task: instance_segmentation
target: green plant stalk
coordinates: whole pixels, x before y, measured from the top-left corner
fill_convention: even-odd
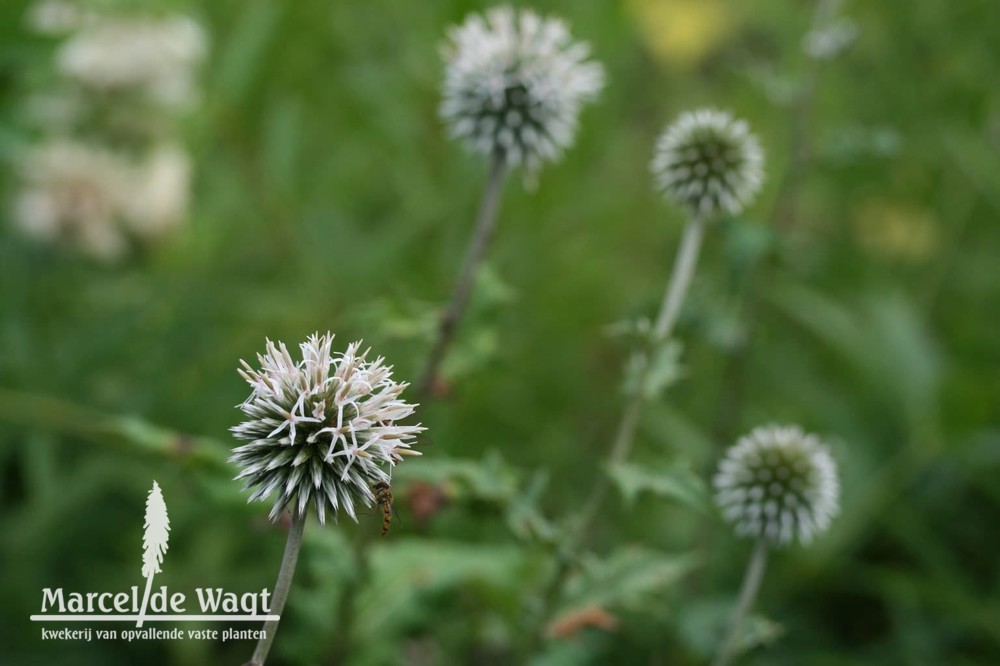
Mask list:
[[[664,296],[652,331],[650,352],[670,338],[695,272],[704,234],[706,219],[694,215],[686,225]],[[609,489],[610,480],[606,473],[599,477],[588,502],[568,528],[568,533],[559,550],[556,570],[542,597],[541,625],[548,621],[572,567],[577,548],[585,539]],[[636,396],[628,403],[621,419],[607,463],[609,467],[627,460],[631,453],[645,398],[643,389],[648,381],[651,368],[651,353],[645,352],[640,359]],[[545,626],[539,626],[535,634],[537,646]]]
[[[294,574],[301,546],[306,520],[306,513],[296,513],[293,517],[276,583],[272,595],[271,614],[280,616],[284,610]],[[250,662],[251,666],[264,666],[281,618],[277,620],[268,620],[263,626],[263,634],[256,647]]]
[[[705,221],[699,217],[693,217],[686,225],[677,256],[652,333],[651,352],[668,341],[672,333],[695,272],[704,233]],[[646,399],[644,388],[648,381],[651,368],[651,353],[642,353],[638,375],[638,393],[627,405],[617,429],[613,445],[608,457],[607,466],[612,467],[628,460],[634,446],[635,436]],[[606,496],[610,483],[607,474],[601,476],[572,533],[570,543],[575,545],[584,539]]]
[[[726,638],[716,658],[713,662],[713,666],[727,666],[733,658],[737,649],[742,625],[758,593],[766,566],[768,547],[766,542],[762,537],[757,542],[745,573],[736,609],[731,618]]]
[[[138,417],[109,414],[89,409],[59,399],[0,388],[0,420],[19,425],[77,437],[126,452],[174,459],[193,466],[199,466],[230,477],[233,471],[227,461],[229,446],[212,438],[181,433],[152,424]]]
[[[478,269],[484,257],[494,232],[500,199],[507,170],[506,162],[502,154],[495,154],[490,161],[490,169],[482,200],[477,214],[473,235],[467,248],[465,258],[448,306],[441,317],[436,337],[418,386],[420,395],[430,395],[441,366],[454,339],[457,329],[468,306]]]

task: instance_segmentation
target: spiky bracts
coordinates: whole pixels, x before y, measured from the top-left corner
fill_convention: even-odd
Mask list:
[[[239,407],[248,419],[231,430],[236,437],[250,443],[236,447],[230,460],[242,468],[238,476],[253,492],[248,501],[265,500],[276,494],[269,518],[275,520],[287,505],[294,514],[303,515],[312,503],[322,524],[328,511],[335,515],[341,510],[356,521],[356,505],[372,506],[375,500],[371,486],[390,480],[389,469],[409,455],[420,455],[410,448],[416,435],[425,429],[419,425],[400,425],[396,423],[413,414],[415,406],[400,398],[407,384],[392,380],[392,368],[380,357],[368,361],[369,350],[360,353],[361,342],[353,342],[342,354],[331,353],[333,334],[313,335],[300,345],[302,360],[294,361],[284,344],[268,341],[265,354],[258,354],[259,371],[243,361],[240,373],[252,388],[251,395]]]
[[[763,184],[764,172],[764,157],[762,148],[745,121],[735,119],[729,113],[712,109],[702,109],[684,113],[665,129],[657,141],[651,167],[657,187],[665,197],[688,209],[691,214],[708,219],[722,213],[737,215],[754,199]]]
[[[787,544],[796,538],[804,545],[828,528],[832,519],[839,512],[839,486],[836,464],[826,447],[816,435],[808,434],[797,426],[781,426],[771,425],[757,428],[742,438],[725,453],[714,480],[717,502],[726,521],[733,524],[737,535],[766,539],[773,544]]]
[[[530,10],[500,6],[490,10],[484,15],[471,15],[462,25],[451,28],[443,52],[446,63],[446,76],[440,113],[448,123],[453,136],[464,141],[473,152],[500,157],[510,166],[522,165],[535,172],[543,162],[557,160],[573,141],[582,105],[596,98],[604,83],[604,71],[600,64],[589,60],[589,47],[584,43],[573,41],[565,23],[559,19],[541,16]]]

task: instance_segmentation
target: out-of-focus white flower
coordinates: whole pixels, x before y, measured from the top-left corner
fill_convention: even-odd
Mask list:
[[[123,202],[129,191],[128,171],[120,158],[110,152],[84,144],[65,140],[54,140],[36,147],[21,164],[24,187],[16,199],[14,215],[17,224],[27,235],[40,240],[64,242],[75,245],[92,257],[108,261],[120,258],[129,248],[118,226],[118,218]]]
[[[135,168],[132,175],[132,191],[126,202],[125,224],[138,236],[147,240],[161,238],[182,224],[186,219],[189,207],[191,166],[190,158],[179,145],[163,145],[155,148],[146,160]]]
[[[269,517],[274,521],[287,505],[296,516],[303,516],[312,503],[322,524],[328,511],[335,517],[340,510],[356,521],[356,505],[372,506],[375,501],[371,486],[391,479],[384,467],[391,468],[408,455],[420,455],[411,448],[413,438],[425,429],[421,426],[396,424],[412,414],[415,406],[399,397],[408,384],[395,382],[383,358],[368,361],[368,351],[359,352],[361,342],[351,343],[343,354],[331,354],[333,334],[312,335],[300,347],[303,359],[294,361],[283,343],[267,342],[265,354],[258,354],[259,371],[243,361],[240,373],[253,389],[250,395],[239,407],[248,419],[231,430],[237,438],[250,442],[234,448],[231,459],[241,470],[236,478],[245,480],[244,489],[255,489],[248,501],[265,500],[276,494]]]
[[[803,39],[803,49],[807,55],[820,60],[827,60],[835,58],[847,50],[857,39],[860,33],[858,27],[851,19],[841,18],[807,33]]]
[[[839,486],[836,463],[817,436],[805,433],[799,426],[771,426],[757,427],[728,450],[720,463],[714,482],[717,491],[716,500],[726,521],[733,524],[738,535],[765,539],[774,544],[787,544],[796,538],[804,544],[827,529],[839,509]]]
[[[25,16],[27,25],[31,30],[39,34],[54,36],[63,35],[79,28],[92,18],[92,14],[85,9],[80,2],[68,0],[40,0],[29,7]]]
[[[104,92],[136,90],[165,105],[185,105],[194,98],[194,68],[203,59],[206,49],[206,37],[200,25],[188,17],[178,16],[159,18],[121,17],[106,16],[87,24],[66,41],[57,54],[57,64],[61,73],[84,87]]]
[[[502,6],[491,9],[485,16],[471,15],[462,25],[451,28],[443,50],[446,63],[446,76],[440,113],[449,124],[452,135],[464,141],[473,152],[501,157],[511,166],[524,165],[529,171],[535,170],[545,161],[556,160],[573,142],[581,105],[596,98],[605,83],[602,65],[588,60],[589,48],[585,43],[574,42],[565,23],[555,18],[543,18],[532,11]]]
[[[128,253],[132,240],[150,242],[161,239],[186,219],[189,195],[189,158],[178,146],[164,146],[156,149],[146,158],[133,158],[80,142],[58,139],[37,146],[26,156],[21,166],[22,188],[15,201],[14,210],[15,222],[28,236],[39,240],[75,246],[85,254],[104,261],[115,261]]]
[[[744,121],[734,119],[729,113],[712,109],[702,109],[684,113],[665,129],[657,141],[651,167],[657,186],[664,196],[689,209],[693,215],[712,217],[722,212],[737,215],[753,200],[763,184],[764,155],[759,143]]]

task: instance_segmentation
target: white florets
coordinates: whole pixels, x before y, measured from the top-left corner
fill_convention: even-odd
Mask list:
[[[15,222],[25,234],[37,240],[68,245],[95,259],[111,262],[127,255],[134,243],[149,243],[161,240],[181,224],[187,215],[190,169],[190,162],[186,153],[178,146],[166,144],[153,148],[148,155],[133,157],[81,142],[58,139],[38,145],[27,154],[20,167],[23,186],[15,198],[13,216]]]
[[[742,438],[726,452],[714,480],[717,502],[726,521],[733,524],[738,535],[765,539],[774,544],[787,544],[796,538],[804,545],[827,529],[832,519],[839,512],[839,486],[836,463],[817,436],[803,432],[798,426],[771,426],[757,428]]]
[[[735,216],[751,203],[763,184],[764,173],[763,168],[764,158],[761,146],[744,121],[734,119],[729,113],[710,109],[702,109],[683,114],[665,129],[657,141],[651,167],[657,187],[667,197],[688,208],[692,214],[707,218],[724,212]]]
[[[604,71],[599,63],[588,61],[589,48],[585,43],[573,42],[565,22],[552,18],[543,18],[531,11],[502,6],[491,9],[485,16],[472,15],[462,25],[451,28],[443,53],[447,64],[441,115],[449,122],[452,135],[463,140],[473,152],[503,157],[510,166],[524,165],[528,170],[535,170],[545,161],[556,160],[573,142],[581,105],[596,98],[604,84]]]
[[[274,521],[287,505],[295,515],[302,515],[313,504],[322,523],[328,511],[335,516],[341,510],[356,521],[356,504],[371,507],[375,500],[371,486],[391,479],[384,466],[391,468],[405,456],[420,454],[410,448],[414,437],[425,429],[418,425],[397,425],[397,421],[412,415],[415,407],[399,397],[408,384],[395,382],[383,358],[367,361],[368,350],[359,354],[360,342],[351,343],[343,354],[331,354],[332,334],[312,335],[300,347],[303,359],[294,362],[285,345],[267,342],[266,353],[257,357],[261,368],[255,371],[243,360],[240,373],[253,389],[251,395],[239,407],[248,419],[231,430],[236,437],[250,442],[235,448],[231,460],[242,469],[236,478],[245,480],[244,489],[255,488],[248,501],[264,500],[277,493],[269,516]]]
[[[186,16],[158,17],[119,17],[107,16],[90,22],[75,33],[62,45],[57,55],[57,65],[61,74],[89,89],[100,91],[139,91],[155,101],[167,105],[181,105],[189,103],[193,98],[195,69],[206,54],[206,38],[200,25]]]

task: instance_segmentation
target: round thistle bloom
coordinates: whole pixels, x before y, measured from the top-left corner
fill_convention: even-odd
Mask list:
[[[694,216],[711,217],[723,212],[736,216],[751,202],[762,186],[764,157],[761,146],[744,121],[734,119],[729,113],[711,109],[702,109],[684,113],[665,129],[657,141],[651,167],[658,188],[664,196],[689,209]]]
[[[835,461],[817,436],[803,432],[800,427],[771,425],[756,428],[728,450],[714,479],[716,499],[725,520],[733,524],[738,535],[762,538],[776,544],[786,544],[796,538],[805,545],[816,535],[826,530],[839,509],[839,486]]]
[[[508,6],[492,8],[485,16],[472,15],[461,25],[450,28],[443,52],[446,63],[446,76],[440,114],[450,125],[452,135],[463,140],[473,152],[502,157],[510,166],[523,165],[530,171],[537,169],[544,161],[557,159],[573,142],[581,105],[596,98],[604,84],[604,71],[599,63],[588,61],[589,47],[584,43],[573,41],[565,23],[559,19],[542,17],[530,10],[516,10]]]
[[[375,501],[371,486],[391,479],[384,466],[392,467],[409,455],[421,455],[410,448],[414,437],[425,429],[418,425],[397,425],[397,421],[412,415],[415,406],[399,398],[408,384],[396,382],[382,357],[367,361],[368,350],[359,353],[360,342],[351,343],[343,354],[331,354],[332,334],[313,335],[301,346],[302,360],[294,361],[283,343],[276,345],[268,340],[265,355],[258,354],[259,371],[243,361],[240,373],[253,389],[249,397],[239,407],[248,419],[231,430],[236,437],[250,443],[236,447],[230,460],[242,468],[236,479],[245,479],[244,490],[255,488],[248,501],[265,500],[277,492],[269,517],[274,521],[287,505],[295,515],[303,515],[311,501],[322,524],[328,510],[335,516],[341,510],[356,521],[356,505],[372,506]]]

